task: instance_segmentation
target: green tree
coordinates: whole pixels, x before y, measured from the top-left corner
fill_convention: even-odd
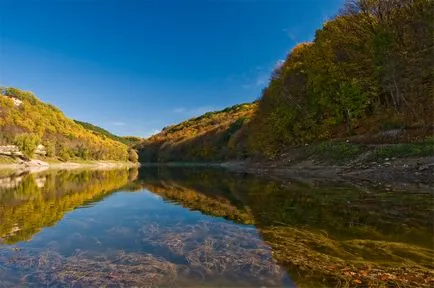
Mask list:
[[[30,158],[33,157],[35,151],[40,142],[40,137],[34,134],[21,134],[17,136],[16,135],[14,142],[14,143],[26,157]]]
[[[56,156],[56,147],[54,142],[50,141],[46,140],[48,141],[44,141],[43,144],[45,146],[46,152],[47,153],[46,156],[48,157],[52,157]]]

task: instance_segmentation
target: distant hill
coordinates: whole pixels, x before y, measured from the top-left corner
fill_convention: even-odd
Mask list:
[[[66,117],[59,109],[52,105],[41,102],[33,93],[20,90],[16,88],[2,88],[0,96],[0,145],[15,144],[19,146],[30,157],[38,144],[43,144],[46,148],[48,157],[57,158],[65,161],[73,158],[84,159],[107,160],[128,160],[128,146],[122,143],[100,133],[95,133],[93,130],[83,126]]]
[[[88,130],[92,131],[93,132],[97,135],[98,135],[117,141],[125,144],[129,146],[131,146],[137,144],[143,140],[142,138],[133,136],[126,136],[124,137],[115,135],[108,131],[102,128],[97,126],[90,123],[85,122],[76,120],[73,121],[79,124]]]
[[[257,107],[257,103],[247,103],[233,106],[220,111],[204,113],[204,115],[190,119],[179,124],[166,127],[159,133],[147,139],[135,147],[139,152],[139,160],[143,162],[196,161],[203,161],[222,160],[236,157],[241,154],[244,149],[242,140],[243,128],[253,115]]]

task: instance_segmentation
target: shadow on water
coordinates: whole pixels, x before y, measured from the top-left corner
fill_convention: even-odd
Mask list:
[[[74,287],[103,286],[163,286],[167,287],[190,286],[249,286],[346,287],[360,286],[409,287],[430,287],[433,283],[433,194],[428,188],[402,190],[356,187],[326,183],[279,182],[247,176],[231,174],[219,169],[151,167],[138,170],[81,171],[75,172],[59,171],[30,175],[22,175],[0,179],[0,247],[0,287],[27,285],[62,287],[68,284]]]

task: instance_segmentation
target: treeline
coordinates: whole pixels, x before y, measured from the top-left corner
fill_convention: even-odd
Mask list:
[[[85,122],[76,120],[73,121],[79,124],[88,130],[93,132],[94,134],[114,140],[125,144],[129,146],[132,146],[141,142],[143,139],[139,137],[131,136],[125,136],[123,137],[115,135],[108,131],[102,128],[97,126],[90,123]]]
[[[63,161],[74,159],[115,160],[127,160],[133,156],[134,152],[129,153],[129,149],[127,145],[92,132],[81,125],[66,117],[59,109],[52,105],[43,103],[39,100],[30,92],[23,91],[15,88],[2,88],[0,96],[0,145],[16,144],[27,157],[31,158],[39,144],[43,145],[46,153],[46,157],[59,159]]]
[[[209,112],[203,115],[183,122],[179,124],[163,128],[162,132],[147,139],[135,147],[139,152],[139,162],[167,162],[184,161],[188,162],[197,161],[210,161],[231,159],[240,157],[244,154],[246,143],[246,138],[243,132],[245,127],[255,113],[257,105],[256,103],[247,103],[233,106],[217,112]]]
[[[268,86],[263,92],[258,111],[250,126],[249,133],[250,152],[274,157],[287,147],[307,143],[314,141],[358,134],[376,133],[390,129],[413,128],[430,126],[424,133],[432,133],[433,114],[434,22],[434,0],[357,0],[347,2],[337,17],[327,22],[317,32],[313,42],[300,44],[293,49],[282,66],[274,71]]]

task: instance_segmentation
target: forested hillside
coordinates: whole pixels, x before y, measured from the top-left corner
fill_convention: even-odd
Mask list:
[[[139,151],[139,161],[144,162],[192,161],[203,161],[222,160],[236,157],[242,155],[245,148],[245,141],[246,137],[243,133],[243,128],[249,121],[256,109],[257,104],[255,103],[237,105],[220,111],[207,113],[199,117],[194,118],[173,126],[166,127],[159,133],[147,139],[136,147]]]
[[[137,144],[143,140],[142,138],[133,136],[126,136],[124,137],[115,135],[112,133],[102,128],[97,126],[90,123],[85,122],[76,120],[73,121],[79,124],[88,130],[93,131],[96,135],[100,135],[100,136],[109,138],[116,141],[123,143],[130,146]]]
[[[302,145],[342,138],[367,143],[392,143],[422,141],[433,132],[434,28],[434,0],[348,0],[337,16],[324,24],[316,33],[313,42],[299,44],[288,54],[284,63],[272,73],[268,86],[264,89],[257,108],[250,107],[243,116],[233,112],[233,107],[225,113],[208,114],[171,127],[146,141],[139,149],[143,161],[179,161],[216,160],[252,157],[275,158],[287,150]],[[201,123],[206,120],[205,129],[197,131],[190,123]],[[247,123],[240,119],[252,119]],[[232,120],[226,120],[229,115]]]
[[[0,95],[0,145],[14,144],[20,147],[27,157],[31,157],[39,143],[45,146],[47,157],[59,159],[65,161],[76,158],[83,159],[108,160],[128,160],[128,147],[124,144],[101,135],[96,134],[79,124],[68,118],[57,108],[52,105],[43,103],[30,92],[22,91],[15,88],[3,88]]]
[[[283,65],[274,71],[268,86],[264,91],[259,104],[258,112],[251,123],[249,140],[251,152],[274,157],[288,147],[315,141],[359,134],[373,134],[395,129],[395,133],[406,134],[405,130],[419,130],[408,137],[402,136],[400,141],[410,141],[428,134],[432,134],[433,113],[434,21],[434,0],[358,0],[347,2],[337,17],[325,23],[317,32],[313,42],[298,45],[288,55]]]

